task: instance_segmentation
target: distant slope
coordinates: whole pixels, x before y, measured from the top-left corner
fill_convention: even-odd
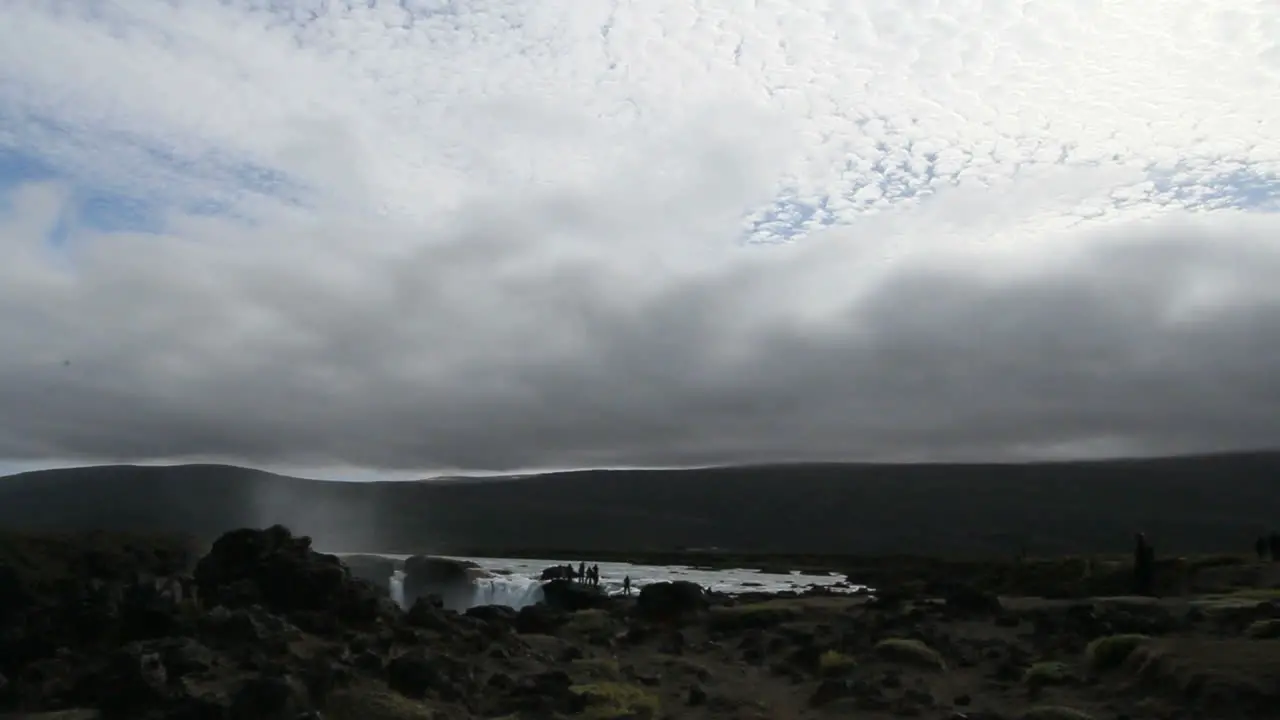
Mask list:
[[[818,464],[678,470],[578,471],[481,482],[338,483],[287,477],[245,468],[211,465],[156,467],[112,466],[40,471],[0,478],[0,527],[188,531],[208,538],[232,527],[280,522],[314,536],[323,547],[373,551],[448,551],[455,549],[571,548],[585,550],[647,550],[715,546],[743,552],[834,553],[1008,553],[1024,538],[1033,551],[1101,551],[1127,548],[1134,531],[1145,530],[1162,551],[1247,550],[1259,532],[1280,526],[1280,452],[1099,462],[1003,465],[888,465]]]

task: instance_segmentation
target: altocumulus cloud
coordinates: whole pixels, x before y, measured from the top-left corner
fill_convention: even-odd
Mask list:
[[[22,463],[220,459],[273,467],[403,471],[682,464],[814,459],[1004,459],[1217,450],[1274,444],[1280,419],[1280,6],[1269,0],[1139,2],[680,2],[261,2],[5,0],[0,9],[0,139],[6,194],[0,225],[0,458]]]

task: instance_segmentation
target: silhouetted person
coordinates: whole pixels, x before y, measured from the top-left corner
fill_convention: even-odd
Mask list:
[[[599,569],[598,564],[592,566],[591,571],[592,585],[598,587],[599,583]]]
[[[1144,533],[1138,533],[1135,537],[1134,564],[1134,592],[1138,595],[1148,596],[1152,594],[1153,578],[1154,550],[1147,542]]]
[[[577,576],[580,581],[585,584],[587,581],[587,575],[585,562],[580,562],[578,569],[578,574]]]
[[[1280,562],[1280,533],[1276,532],[1272,532],[1268,538],[1268,545],[1272,562]]]
[[[629,575],[624,577],[623,584],[623,594],[626,596],[630,596],[631,592],[631,581]]]
[[[1268,538],[1265,536],[1260,536],[1255,543],[1255,550],[1258,556],[1259,561],[1263,561],[1267,559],[1268,553]]]

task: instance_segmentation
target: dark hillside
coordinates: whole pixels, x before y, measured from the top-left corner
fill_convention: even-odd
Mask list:
[[[45,471],[0,478],[0,526],[19,528],[178,531],[211,537],[231,527],[279,522],[316,537],[318,545],[336,549],[413,552],[489,549],[568,548],[599,551],[718,546],[740,552],[817,553],[1009,553],[1021,542],[1040,552],[1125,550],[1134,531],[1145,530],[1163,551],[1246,550],[1260,531],[1280,525],[1280,452],[1081,463],[993,465],[887,465],[819,464],[678,470],[578,471],[483,482],[341,483],[292,478],[239,467],[200,465],[161,467],[108,466]]]

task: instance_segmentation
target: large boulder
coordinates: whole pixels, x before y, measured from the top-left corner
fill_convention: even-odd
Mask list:
[[[543,595],[543,601],[546,605],[555,609],[570,612],[587,609],[607,607],[610,603],[610,597],[599,587],[561,579],[547,582],[542,585]]]
[[[469,561],[429,556],[412,556],[405,561],[403,585],[404,601],[410,608],[418,599],[433,596],[440,598],[446,608],[457,610],[463,610],[470,605],[475,589],[475,580],[489,576],[478,564]]]
[[[353,577],[367,581],[384,593],[390,595],[391,585],[391,580],[398,567],[397,561],[383,556],[361,554],[344,556],[340,559]]]
[[[636,613],[646,619],[660,621],[677,621],[700,613],[708,609],[709,601],[703,588],[697,584],[689,581],[654,582],[642,587],[637,595],[636,606]]]
[[[228,532],[216,541],[209,552],[196,565],[194,579],[201,597],[208,603],[234,607],[261,605],[272,612],[284,614],[305,613],[327,614],[344,621],[366,621],[375,619],[384,607],[372,585],[353,579],[347,569],[336,556],[318,553],[312,550],[310,537],[296,537],[285,527],[277,525],[264,530],[242,529]]]
[[[556,565],[545,568],[541,573],[539,579],[544,582],[556,580],[574,580],[578,577],[577,573],[571,565]]]

